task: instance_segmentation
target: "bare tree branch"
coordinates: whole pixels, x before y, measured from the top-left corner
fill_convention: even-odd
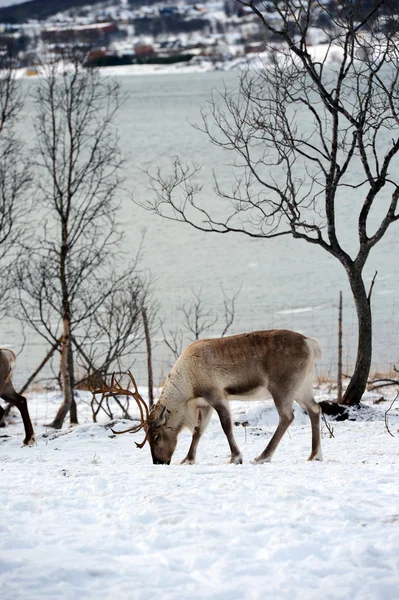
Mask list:
[[[398,393],[385,413],[384,420],[385,418],[385,425],[388,432],[393,438],[394,436],[390,430],[388,424],[388,414],[391,409],[398,398],[399,397],[399,393]]]
[[[162,322],[160,326],[164,342],[172,354],[175,361],[181,355],[184,345],[203,338],[206,335],[215,335],[215,325],[221,321],[221,315],[214,305],[208,307],[200,288],[198,291],[192,290],[193,299],[190,301],[186,301],[179,306],[177,310],[182,314],[183,318],[181,326],[177,327],[173,331],[165,332]],[[241,288],[230,297],[223,290],[223,319],[221,333],[217,332],[217,336],[224,337],[232,326],[235,318],[235,304],[241,290]]]
[[[197,126],[216,147],[233,157],[231,185],[222,185],[215,174],[215,191],[220,203],[210,202],[203,193],[198,165],[188,166],[177,157],[173,161],[170,175],[166,176],[158,169],[148,172],[151,197],[142,204],[145,208],[162,217],[187,224],[201,231],[216,233],[237,233],[263,240],[289,235],[322,248],[341,263],[349,280],[358,316],[358,346],[355,370],[343,399],[344,404],[358,404],[366,386],[371,362],[372,340],[371,289],[366,291],[364,269],[372,249],[399,218],[399,181],[396,176],[399,165],[399,27],[387,28],[387,1],[327,3],[303,0],[271,0],[267,3],[238,0],[251,10],[264,30],[267,57],[261,67],[245,71],[239,76],[238,89],[225,89],[213,94]],[[356,196],[362,203],[357,213],[356,248],[348,245],[338,226],[351,189],[356,191]],[[312,37],[318,29],[324,35],[324,57],[312,50]]]

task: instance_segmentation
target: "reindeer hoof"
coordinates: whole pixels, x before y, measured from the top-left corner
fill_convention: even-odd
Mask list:
[[[232,456],[230,462],[230,464],[243,464],[243,459],[241,455],[237,455],[239,456]]]
[[[38,444],[37,443],[35,436],[33,436],[28,440],[25,439],[23,442],[22,447],[34,446]]]
[[[310,455],[308,459],[306,460],[311,461],[317,461],[321,462],[323,461],[323,457],[320,452],[320,454],[319,454],[315,456]]]
[[[251,463],[252,464],[257,465],[267,463],[267,462],[271,462],[271,458],[266,458],[258,457],[250,461]]]
[[[195,464],[195,460],[187,457],[183,459],[180,464],[182,465],[185,464],[189,465],[193,465]]]

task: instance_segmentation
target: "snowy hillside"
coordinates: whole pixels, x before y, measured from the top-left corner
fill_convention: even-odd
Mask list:
[[[58,400],[55,396],[30,396],[30,409],[38,436],[38,446],[21,449],[22,425],[18,422],[1,432],[0,449],[0,494],[1,504],[0,543],[0,587],[2,600],[74,599],[172,599],[209,598],[222,600],[261,599],[387,599],[399,598],[399,401],[389,414],[390,436],[385,428],[384,415],[389,403],[373,405],[369,395],[369,409],[363,412],[361,420],[333,423],[333,439],[323,424],[324,463],[306,463],[310,447],[310,426],[306,415],[297,408],[295,421],[282,441],[271,464],[254,466],[248,462],[265,447],[274,429],[277,417],[271,403],[232,404],[235,422],[249,421],[247,426],[235,425],[235,435],[244,456],[244,466],[227,465],[228,445],[215,417],[199,445],[197,466],[179,466],[189,444],[189,432],[182,434],[171,466],[152,466],[148,447],[138,450],[133,440],[141,441],[141,434],[110,437],[110,430],[103,425],[90,423],[86,396],[80,402],[81,426],[47,434],[43,425],[54,413]]]

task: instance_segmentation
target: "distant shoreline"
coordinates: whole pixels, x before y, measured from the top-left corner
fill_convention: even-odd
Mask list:
[[[204,63],[202,66],[197,64],[190,66],[187,62],[183,67],[181,63],[170,65],[137,65],[139,64],[99,67],[100,74],[113,76],[152,75],[186,74],[191,73],[203,73],[217,70],[214,65]],[[34,67],[18,68],[16,74],[18,78],[23,78],[34,79],[41,76],[40,67],[37,70],[37,74],[33,74]]]
[[[148,75],[163,75],[180,74],[203,73],[214,71],[228,71],[245,68],[266,68],[268,61],[268,53],[264,52],[259,54],[254,54],[237,57],[231,60],[224,62],[213,63],[204,61],[203,63],[189,64],[191,62],[167,64],[136,64],[99,67],[100,72],[105,75],[117,76]],[[333,63],[340,59],[343,51],[339,46],[330,46],[326,44],[320,44],[308,47],[308,49],[318,60],[324,63]],[[36,75],[28,74],[36,67],[25,67],[27,68],[17,69],[17,77],[25,77],[34,79]],[[40,76],[40,66],[37,75]]]

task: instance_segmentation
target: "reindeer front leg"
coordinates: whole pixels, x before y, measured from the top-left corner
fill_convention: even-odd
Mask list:
[[[227,400],[219,400],[212,402],[208,400],[213,408],[215,409],[218,414],[221,424],[223,430],[227,438],[230,447],[231,453],[231,458],[230,462],[234,464],[243,464],[242,456],[234,438],[233,433],[232,421],[229,406]]]
[[[194,429],[191,444],[186,457],[181,462],[181,464],[194,464],[196,457],[196,452],[199,441],[207,426],[211,417],[212,413],[212,407],[208,405],[209,406],[204,406],[198,409],[198,418],[197,423]]]

